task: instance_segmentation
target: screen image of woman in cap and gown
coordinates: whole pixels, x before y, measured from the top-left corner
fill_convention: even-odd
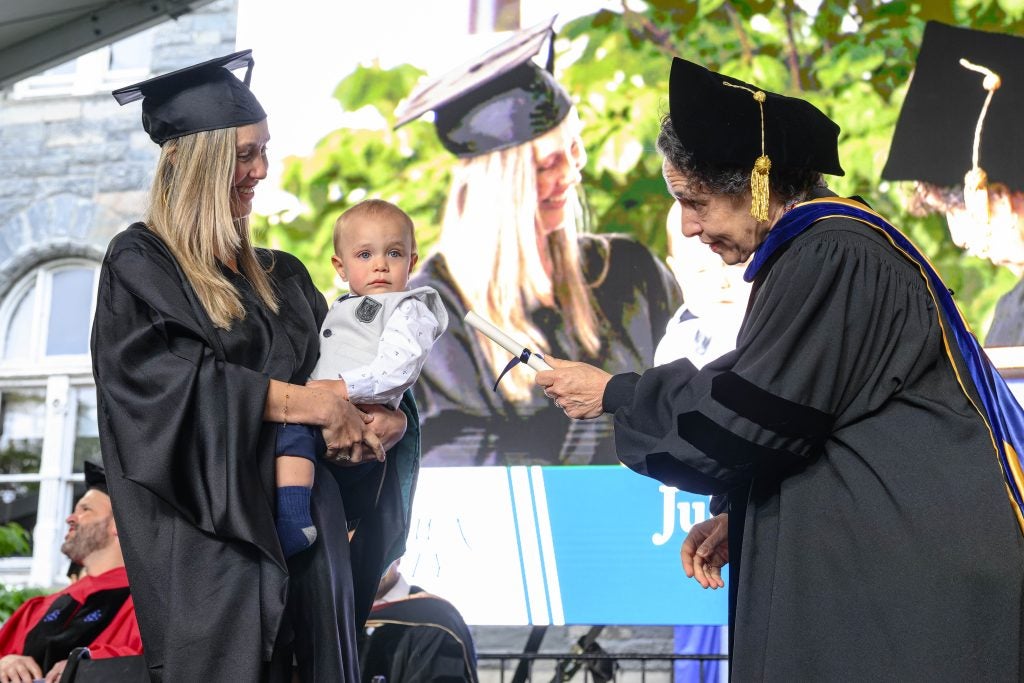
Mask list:
[[[121,105],[141,99],[143,127],[161,148],[146,217],[113,238],[101,267],[91,350],[98,397],[100,438],[112,501],[150,674],[153,681],[293,681],[293,659],[302,681],[358,681],[357,629],[369,611],[389,545],[406,534],[393,474],[383,478],[382,448],[405,442],[406,412],[380,410],[369,425],[343,396],[339,381],[305,383],[317,361],[319,329],[328,307],[300,261],[286,253],[251,246],[248,219],[257,184],[266,176],[269,129],[265,112],[247,86],[230,71],[253,63],[247,50],[114,91]],[[274,524],[274,455],[278,430],[286,422],[321,427],[328,453],[318,460],[311,505],[319,536],[313,546],[285,561]],[[325,461],[340,447],[351,447],[351,466],[334,466]],[[397,447],[389,449],[388,459],[400,460]],[[348,529],[358,521],[350,544]]]
[[[646,247],[625,236],[586,234],[579,190],[586,154],[580,135],[580,122],[568,95],[549,73],[531,60],[551,34],[549,25],[520,32],[463,70],[446,75],[412,95],[398,125],[433,109],[438,136],[457,158],[436,253],[426,260],[409,284],[437,288],[449,310],[450,326],[427,361],[414,390],[421,415],[424,465],[551,464],[615,464],[610,422],[570,423],[533,385],[533,371],[520,365],[495,382],[511,359],[507,352],[462,322],[467,311],[474,311],[534,351],[581,358],[614,372],[652,361],[655,347],[682,298],[669,270]]]
[[[676,57],[670,73],[670,115],[663,119],[658,142],[667,189],[682,207],[684,235],[697,236],[728,264],[751,260],[752,295],[734,350],[698,369],[687,359],[613,376],[590,365],[550,358],[554,370],[538,372],[535,381],[576,420],[613,412],[618,456],[630,469],[679,489],[717,496],[713,518],[694,524],[681,550],[684,569],[704,587],[724,587],[723,565],[728,564],[731,679],[738,681],[1021,681],[1024,586],[1024,477],[1020,476],[1024,415],[965,326],[948,291],[914,245],[863,202],[839,197],[823,185],[823,174],[843,175],[838,156],[839,127],[808,101],[776,94]]]
[[[945,217],[951,240],[967,253],[1011,270],[1020,279],[1024,274],[1024,136],[1020,124],[1020,112],[1024,106],[1024,85],[1020,78],[1020,66],[1024,61],[1024,38],[931,22],[927,23],[908,91],[903,103],[882,177],[892,181],[914,181],[908,196],[909,211],[917,216],[938,213]],[[1024,279],[998,301],[985,341],[987,346],[1024,346]]]

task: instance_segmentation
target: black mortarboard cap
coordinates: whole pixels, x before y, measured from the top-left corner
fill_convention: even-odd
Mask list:
[[[1002,84],[994,93],[983,121],[978,160],[991,182],[1000,182],[1015,190],[1024,190],[1024,128],[1019,121],[1024,105],[1024,39],[1008,35],[950,26],[930,21],[926,26],[912,79],[900,112],[888,158],[881,177],[891,180],[918,180],[945,187],[963,185],[966,172],[972,169],[975,130],[988,92],[983,88],[983,75],[960,65],[961,58],[999,74]]]
[[[86,485],[87,489],[95,489],[100,491],[109,495],[107,487],[105,472],[103,467],[90,461],[85,461],[83,465]]]
[[[692,153],[698,163],[751,169],[762,152],[762,110],[752,93],[759,91],[766,93],[763,105],[764,129],[763,133],[764,155],[769,158],[773,167],[800,168],[838,176],[845,175],[838,158],[838,142],[839,126],[808,101],[769,92],[734,78],[716,73],[694,63],[674,57],[670,77],[670,117],[674,131],[685,149]]]
[[[121,106],[142,98],[142,114],[143,128],[157,144],[198,132],[249,125],[266,119],[266,114],[248,86],[254,61],[249,50],[243,50],[169,73],[113,91],[113,95]],[[243,66],[247,68],[243,82],[230,72]]]
[[[520,31],[471,62],[451,71],[413,92],[397,112],[396,129],[430,111],[435,111],[435,125],[442,145],[458,157],[470,157],[511,147],[532,140],[555,128],[566,116],[572,105],[569,95],[553,78],[552,19],[532,28]],[[546,43],[549,47],[546,68],[539,67],[532,61]]]

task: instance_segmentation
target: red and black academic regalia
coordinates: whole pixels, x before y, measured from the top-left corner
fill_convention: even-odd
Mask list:
[[[759,270],[736,350],[697,370],[685,359],[635,375],[616,375],[605,392],[605,407],[614,411],[619,458],[633,470],[686,490],[727,496],[730,507],[730,589],[734,589],[732,676],[736,681],[1022,681],[1022,609],[1024,605],[1024,545],[987,425],[958,380],[963,359],[953,347],[948,356],[938,309],[919,270],[876,230],[850,218],[824,218],[794,238]]]
[[[32,598],[22,604],[0,628],[0,656],[15,654],[32,656],[46,673],[56,663],[66,658],[73,648],[87,646],[94,659],[138,655],[142,653],[142,644],[125,568],[119,567],[97,576],[86,576],[57,593]]]
[[[163,242],[139,223],[113,238],[102,266],[92,343],[99,409],[99,429],[107,478],[151,676],[163,681],[231,681],[290,680],[293,652],[305,681],[356,681],[358,672],[355,625],[365,619],[383,566],[376,554],[350,552],[346,526],[353,513],[338,484],[357,477],[374,492],[395,490],[378,482],[386,468],[377,462],[332,476],[332,469],[318,460],[311,511],[319,533],[318,542],[286,563],[274,529],[274,425],[262,421],[269,379],[304,384],[318,358],[318,330],[327,306],[300,262],[286,253],[257,250],[281,305],[277,315],[266,308],[243,276],[223,270],[238,290],[247,315],[228,331],[214,328]]]

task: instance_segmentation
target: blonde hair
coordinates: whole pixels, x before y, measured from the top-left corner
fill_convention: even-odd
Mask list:
[[[565,326],[587,356],[595,357],[600,347],[599,320],[582,267],[577,236],[582,229],[583,210],[574,186],[566,204],[567,217],[563,229],[552,231],[543,245],[538,245],[537,233],[538,211],[536,160],[532,141],[518,146],[463,160],[454,170],[438,247],[467,306],[517,338],[524,338],[532,350],[547,350],[548,342],[530,319],[530,310],[544,297],[551,296],[565,319]],[[532,373],[513,370],[499,384],[503,395],[516,402],[528,402],[533,385]],[[488,341],[481,345],[483,354],[497,375],[509,360],[507,353]],[[567,151],[579,128],[574,110],[557,128],[564,137]],[[539,248],[547,248],[552,266],[551,278],[546,275]]]
[[[246,277],[263,303],[274,313],[278,313],[278,302],[268,275],[272,265],[265,268],[259,261],[252,245],[247,217],[232,218],[230,199],[236,154],[236,128],[226,128],[192,134],[166,142],[162,147],[150,193],[150,204],[145,221],[148,227],[163,240],[174,256],[214,325],[227,331],[235,321],[245,318],[245,310],[238,291],[218,267],[218,261],[234,258],[239,272]]]
[[[341,255],[341,248],[342,234],[346,227],[360,218],[369,218],[390,219],[400,224],[406,231],[411,241],[412,253],[416,253],[417,247],[414,224],[409,215],[396,205],[381,199],[367,199],[356,204],[344,211],[337,219],[334,226],[333,241],[335,253]]]

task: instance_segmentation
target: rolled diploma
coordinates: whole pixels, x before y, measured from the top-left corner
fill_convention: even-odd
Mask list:
[[[514,356],[519,357],[527,347],[517,343],[517,342],[491,323],[473,312],[469,310],[464,319],[466,323],[492,340]],[[543,360],[542,355],[537,352],[532,351],[526,365],[537,371],[553,369]]]

